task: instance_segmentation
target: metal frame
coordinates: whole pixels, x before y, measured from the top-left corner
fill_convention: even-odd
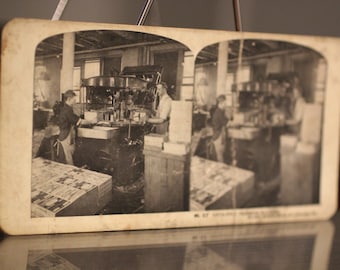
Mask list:
[[[243,31],[241,15],[240,0],[233,0],[233,11],[234,15],[235,27],[236,31]],[[146,0],[143,7],[141,11],[138,19],[136,23],[136,25],[144,25],[144,24],[153,4],[154,0]]]

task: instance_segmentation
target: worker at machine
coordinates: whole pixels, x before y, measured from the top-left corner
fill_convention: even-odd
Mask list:
[[[168,132],[171,107],[172,100],[167,91],[167,83],[163,82],[156,85],[157,89],[156,94],[159,98],[159,103],[157,109],[154,113],[155,113],[156,120],[160,121],[154,124],[155,129],[154,131],[159,134],[165,134]]]
[[[168,91],[167,84],[164,82],[157,84],[157,93],[159,97],[159,104],[156,113],[156,117],[160,118],[164,120],[169,120],[170,116],[172,99],[171,98],[168,94],[167,89]]]
[[[305,109],[306,102],[302,95],[301,91],[301,87],[295,85],[292,91],[293,96],[291,104],[291,111],[292,119],[288,122],[291,126],[291,131],[292,131],[297,134],[299,134],[302,121],[304,112],[304,107]]]
[[[75,128],[81,124],[93,124],[90,121],[82,119],[74,113],[72,106],[76,103],[76,94],[71,90],[67,90],[64,94],[64,103],[60,110],[59,119],[58,123],[60,131],[57,142],[57,160],[62,163],[73,165],[73,156],[75,149]]]
[[[226,126],[228,122],[228,119],[226,115],[226,110],[227,106],[226,97],[225,95],[221,95],[217,97],[217,107],[213,114],[212,119],[213,134],[212,138],[218,162],[224,162],[224,157],[226,138]]]

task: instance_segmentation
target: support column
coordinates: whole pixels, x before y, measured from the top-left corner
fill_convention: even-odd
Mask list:
[[[63,37],[63,49],[62,64],[60,80],[60,93],[63,93],[69,89],[73,89],[73,77],[74,57],[75,37],[75,33],[73,32],[71,33],[65,33]]]
[[[175,98],[176,100],[180,100],[182,88],[183,79],[184,61],[185,54],[184,50],[179,50],[178,53],[177,71],[176,80],[176,89]]]
[[[180,88],[179,95],[180,100],[188,100],[188,101],[193,99],[194,87],[194,79],[195,65],[195,61],[193,53],[190,51],[185,51],[183,57],[182,80],[182,83]],[[180,58],[179,61],[182,61]],[[181,56],[178,57],[181,58]],[[177,63],[180,64],[179,62]]]
[[[220,42],[218,48],[218,52],[217,73],[217,84],[216,97],[217,97],[222,94],[227,94],[226,83],[227,76],[228,58],[228,41],[224,41],[226,42]]]

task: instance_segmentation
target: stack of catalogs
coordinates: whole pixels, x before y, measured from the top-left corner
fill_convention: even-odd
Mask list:
[[[302,120],[300,137],[302,141],[306,143],[319,144],[321,139],[322,116],[322,106],[319,104],[306,104],[304,107],[303,120]]]
[[[163,149],[163,145],[166,140],[167,140],[167,136],[165,135],[158,134],[154,133],[150,133],[150,134],[144,136],[144,149],[159,151],[160,151]]]
[[[57,216],[82,215],[89,215],[97,213],[102,208],[112,199],[112,181],[111,176],[79,168],[73,166],[50,161],[39,158],[35,158],[32,164],[32,191],[31,189],[32,213],[32,217]]]
[[[252,140],[258,137],[259,135],[259,130],[258,128],[250,127],[244,127],[240,128],[229,128],[228,131],[228,136],[231,138],[245,140]]]
[[[170,118],[169,133],[169,142],[179,142],[183,143],[183,142],[187,143],[191,141],[192,125],[192,102],[182,101],[172,101]]]
[[[294,151],[297,145],[298,141],[298,140],[297,136],[289,135],[282,135],[280,138],[280,145],[281,149],[280,150],[281,154],[288,153]]]
[[[308,143],[301,141],[293,143],[292,139],[286,139],[290,136],[281,136],[281,176],[280,197],[282,205],[292,205],[316,203],[318,200],[319,187],[318,189],[319,166],[318,165],[320,156],[319,155],[320,150],[318,144]]]
[[[92,128],[79,128],[77,129],[78,133],[77,132],[78,137],[88,138],[97,139],[107,140],[112,138],[117,134],[118,128],[116,127],[109,127],[95,126]]]
[[[177,155],[185,155],[190,152],[190,147],[188,143],[169,142],[168,142],[165,142],[164,145],[164,150],[162,150],[166,153]]]
[[[284,205],[294,205],[318,203],[319,185],[318,181],[320,172],[319,166],[320,160],[320,148],[321,136],[322,114],[322,106],[319,104],[305,104],[299,139],[296,136],[294,144],[291,137],[285,135],[281,136],[281,182],[280,193],[281,203]]]
[[[84,119],[89,121],[98,122],[98,121],[103,120],[103,112],[95,111],[85,111],[84,114]]]
[[[164,143],[164,148],[163,152],[176,155],[184,155],[190,152],[191,133],[192,133],[191,129],[192,125],[192,102],[180,101],[172,101],[171,110],[169,130],[169,142]]]
[[[197,210],[225,209],[232,208],[237,208],[241,207],[250,199],[253,194],[254,188],[254,173],[250,171],[227,165],[223,163],[213,161],[194,156],[191,160],[190,191],[190,210],[194,211]]]

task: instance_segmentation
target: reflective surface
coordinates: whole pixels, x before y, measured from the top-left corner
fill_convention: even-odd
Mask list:
[[[338,269],[340,261],[338,257],[340,238],[340,213],[331,221],[307,223],[217,227],[188,229],[121,232],[34,236],[12,237],[5,237],[0,244],[0,269],[163,269],[238,269],[242,270],[251,269]]]

